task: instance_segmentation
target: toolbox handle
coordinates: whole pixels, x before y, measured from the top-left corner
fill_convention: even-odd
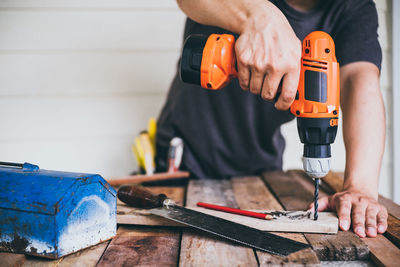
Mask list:
[[[26,163],[20,163],[4,162],[0,162],[0,166],[10,167],[15,168],[20,168],[24,171],[35,171],[39,170],[39,166],[25,162]]]

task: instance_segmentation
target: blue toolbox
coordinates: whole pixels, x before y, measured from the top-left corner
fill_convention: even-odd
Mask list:
[[[0,162],[0,251],[8,252],[21,253],[50,258],[57,258],[96,244],[116,236],[116,191],[99,175],[43,170],[37,166],[27,163],[21,164]]]

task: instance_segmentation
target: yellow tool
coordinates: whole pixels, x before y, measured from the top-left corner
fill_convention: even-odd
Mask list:
[[[156,136],[157,124],[155,118],[150,118],[148,122],[148,130],[140,132],[139,136],[135,138],[135,144],[132,145],[132,151],[136,159],[139,169],[145,171],[147,175],[153,175],[155,168],[155,163],[154,163],[156,147]]]
[[[134,155],[138,166],[140,170],[144,170],[144,163],[142,158],[140,157],[137,146],[134,143],[132,146],[132,151]],[[136,143],[136,138],[135,141]]]
[[[155,167],[154,158],[155,154],[153,148],[150,137],[147,131],[142,131],[139,136],[136,140],[136,147],[137,145],[139,155],[142,160],[144,164],[144,168],[146,172],[147,175],[151,175],[154,173]]]
[[[154,118],[150,118],[148,124],[148,134],[150,138],[151,143],[153,147],[153,150],[155,153],[156,149],[156,136],[157,126],[156,119]]]

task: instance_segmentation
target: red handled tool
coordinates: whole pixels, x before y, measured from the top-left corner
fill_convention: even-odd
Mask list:
[[[209,209],[236,214],[251,217],[268,220],[270,220],[274,218],[272,215],[264,213],[260,213],[251,211],[244,210],[233,208],[206,203],[202,202],[197,202],[197,206]]]

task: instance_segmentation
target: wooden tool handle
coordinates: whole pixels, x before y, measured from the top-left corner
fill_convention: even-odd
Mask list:
[[[129,186],[123,186],[118,189],[117,195],[120,200],[130,206],[138,208],[147,209],[155,208],[163,206],[163,201],[168,197],[164,194],[155,195],[143,187],[135,185],[131,185]]]

